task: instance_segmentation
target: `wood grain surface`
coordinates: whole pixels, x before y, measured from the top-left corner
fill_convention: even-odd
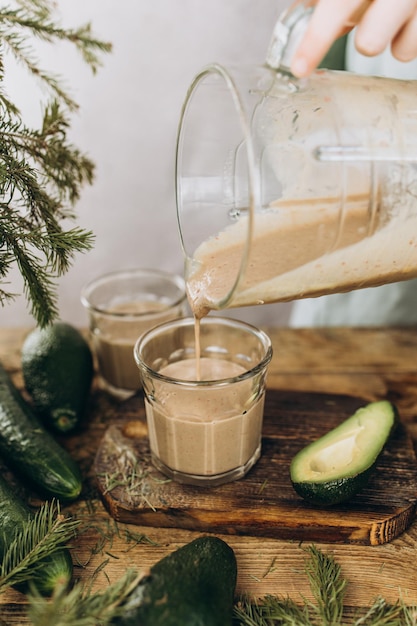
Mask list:
[[[369,401],[386,398],[397,403],[403,423],[415,446],[417,441],[417,328],[299,329],[266,329],[272,340],[274,352],[268,375],[268,388],[287,393],[314,393],[351,396]],[[81,518],[86,526],[71,547],[76,578],[93,584],[94,589],[103,589],[112,581],[116,581],[129,566],[145,571],[161,558],[199,535],[200,531],[116,522],[103,505],[96,481],[94,460],[104,435],[109,426],[121,421],[135,422],[140,414],[134,405],[122,404],[103,391],[96,379],[83,428],[61,441],[80,465],[84,478],[84,489],[78,501],[64,507],[64,513]],[[378,595],[393,603],[401,596],[410,604],[417,604],[417,524],[415,520],[408,529],[390,542],[375,546],[353,543],[315,542],[318,547],[336,558],[347,581],[346,604],[354,614],[359,608],[367,607]],[[305,553],[303,549],[306,543],[292,538],[282,539],[249,535],[216,533],[230,544],[236,553],[238,568],[237,592],[258,598],[268,594],[288,595],[298,601],[311,598],[308,580],[304,573]],[[20,365],[20,348],[29,328],[0,329],[0,358],[18,386],[23,389]],[[25,596],[10,590],[0,598],[0,619],[8,626],[27,624]],[[37,495],[27,490],[25,484],[16,486],[35,508],[42,502]]]

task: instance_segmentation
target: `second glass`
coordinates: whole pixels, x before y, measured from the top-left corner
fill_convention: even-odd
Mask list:
[[[184,316],[186,311],[186,297],[184,280],[179,276],[158,270],[148,269],[134,269],[123,271],[118,271],[106,274],[94,280],[84,287],[80,299],[89,312],[91,337],[98,363],[99,373],[107,389],[116,396],[125,397],[135,392],[140,386],[140,379],[133,355],[133,348],[138,337],[151,328],[163,322]]]

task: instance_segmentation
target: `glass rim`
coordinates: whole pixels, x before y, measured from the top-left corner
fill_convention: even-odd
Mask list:
[[[236,327],[256,337],[264,347],[265,353],[263,357],[256,365],[236,376],[221,379],[205,380],[188,380],[170,377],[163,374],[155,370],[140,358],[140,348],[148,343],[152,338],[170,327],[177,327],[194,326],[195,320],[191,317],[185,317],[165,322],[156,326],[142,334],[135,343],[133,351],[135,361],[139,369],[143,368],[152,377],[164,382],[184,387],[200,388],[201,387],[221,387],[242,381],[253,377],[259,372],[266,368],[272,358],[273,352],[272,343],[270,338],[264,331],[249,323],[237,319],[218,316],[206,316],[199,321],[203,325],[213,325],[218,324],[222,326]]]
[[[92,313],[97,313],[108,318],[121,319],[145,319],[148,317],[154,317],[157,313],[165,314],[167,310],[178,306],[185,302],[187,298],[185,282],[184,278],[177,274],[158,269],[144,268],[133,268],[112,271],[101,275],[91,280],[82,287],[80,299],[83,306]],[[148,310],[145,312],[134,312],[110,311],[103,306],[91,304],[90,296],[94,289],[103,285],[109,281],[119,278],[152,277],[161,278],[174,285],[179,289],[179,296],[162,309]]]

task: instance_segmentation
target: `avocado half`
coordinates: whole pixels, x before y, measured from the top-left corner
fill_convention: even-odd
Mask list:
[[[396,407],[388,401],[377,401],[360,408],[344,422],[298,452],[291,462],[290,475],[294,489],[299,495],[312,504],[326,506],[337,504],[348,500],[364,488],[367,483],[379,457],[398,421],[398,413]]]

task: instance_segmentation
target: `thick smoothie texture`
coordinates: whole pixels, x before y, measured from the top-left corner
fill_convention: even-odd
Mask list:
[[[164,465],[177,472],[200,476],[213,476],[225,473],[255,461],[259,458],[264,404],[264,392],[257,394],[257,378],[236,379],[246,371],[241,365],[223,359],[202,357],[199,364],[200,381],[212,381],[212,384],[178,384],[164,380],[154,380],[153,401],[145,399],[151,451]],[[159,374],[182,381],[196,381],[196,362],[194,358],[171,363],[161,369]]]
[[[188,268],[187,289],[190,304],[196,317],[201,318],[211,310],[232,306],[244,306],[310,297],[402,280],[417,275],[417,214],[403,211],[389,215],[380,215],[377,207],[369,207],[369,196],[359,195],[347,198],[343,211],[340,210],[340,200],[332,198],[301,200],[281,200],[266,210],[256,215],[252,227],[248,258],[239,284],[230,301],[226,297],[239,274],[247,240],[249,215],[245,215],[214,237],[207,240],[198,247]]]

